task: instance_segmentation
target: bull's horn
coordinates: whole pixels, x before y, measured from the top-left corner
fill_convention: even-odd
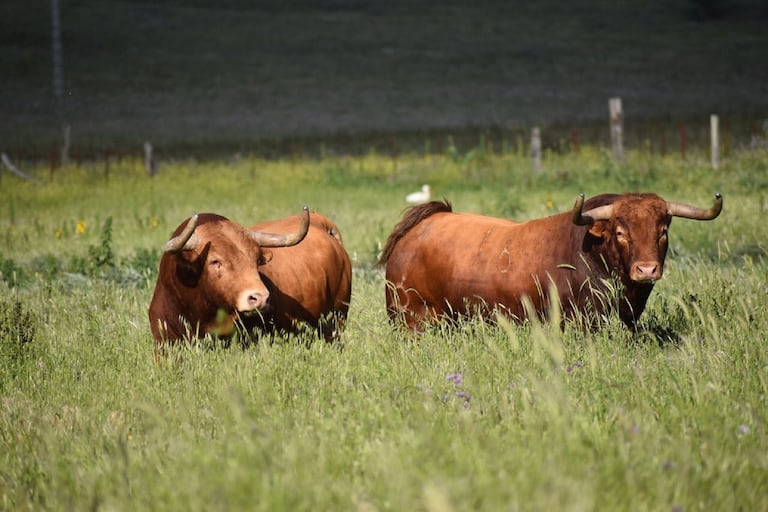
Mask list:
[[[669,214],[673,216],[697,220],[711,220],[717,217],[721,212],[723,205],[723,196],[719,193],[715,193],[715,201],[711,208],[707,209],[691,206],[685,204],[673,202],[667,202]]]
[[[262,247],[286,247],[295,245],[302,241],[308,232],[310,219],[308,206],[303,206],[303,215],[301,220],[301,224],[298,230],[292,233],[284,234],[277,234],[248,230],[247,233],[252,239]]]
[[[613,209],[612,205],[606,205],[592,209],[582,214],[582,210],[585,199],[584,193],[580,193],[577,198],[572,211],[572,219],[574,224],[579,226],[590,225],[599,220],[607,220],[611,218]]]
[[[181,233],[175,237],[171,238],[164,246],[164,252],[167,253],[174,254],[184,250],[192,250],[196,248],[199,243],[199,238],[194,233],[198,220],[198,214],[194,214],[188,221],[185,227]]]

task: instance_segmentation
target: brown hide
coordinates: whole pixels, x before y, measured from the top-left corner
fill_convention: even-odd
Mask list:
[[[348,255],[342,244],[342,238],[338,227],[329,219],[319,213],[311,213],[309,232],[302,242],[291,247],[273,248],[268,250],[271,255],[260,269],[262,277],[270,292],[270,312],[263,319],[253,318],[246,319],[246,327],[270,330],[276,329],[292,332],[301,323],[305,323],[317,330],[328,342],[339,335],[347,316],[351,294],[351,263]],[[296,228],[300,220],[297,216],[253,225],[250,229],[279,232],[290,231]]]
[[[240,225],[214,214],[202,214],[194,233],[200,240],[195,251],[184,250],[175,255],[167,253],[162,257],[155,291],[149,310],[151,328],[156,341],[175,340],[207,333],[228,335],[234,332],[236,322],[249,330],[256,327],[269,331],[279,328],[291,332],[299,329],[293,321],[303,321],[319,329],[324,315],[338,316],[341,323],[345,319],[350,296],[351,266],[337,227],[322,215],[311,213],[309,230],[301,242],[290,247],[260,248]],[[250,228],[276,233],[294,232],[300,224],[300,215],[262,223]],[[257,300],[250,313],[238,312],[236,298],[243,295],[243,290],[252,290]],[[339,324],[322,332],[327,339],[338,333]],[[186,221],[175,230],[173,237],[182,232]]]
[[[554,287],[566,316],[573,317],[576,312],[589,313],[595,318],[615,308],[606,284],[610,275],[618,278],[621,296],[617,310],[624,323],[633,328],[644,307],[655,282],[662,277],[667,247],[667,229],[671,220],[667,202],[655,194],[599,195],[586,202],[584,210],[612,204],[612,217],[583,226],[575,225],[572,211],[522,223],[465,213],[453,213],[449,203],[433,202],[411,208],[390,235],[380,260],[386,267],[386,304],[391,319],[402,317],[409,329],[418,329],[423,322],[479,312],[489,316],[496,307],[518,321],[527,317],[522,298],[529,297],[538,314],[545,314],[550,304],[550,290]]]
[[[149,310],[149,317],[152,333],[157,341],[174,340],[205,333],[228,335],[233,332],[238,314],[254,314],[266,307],[269,293],[259,274],[258,263],[263,260],[261,248],[247,236],[242,226],[216,214],[201,214],[194,232],[200,241],[194,250],[183,250],[174,254],[166,253],[161,258],[156,286]],[[187,224],[188,218],[174,232],[172,236],[178,236]]]

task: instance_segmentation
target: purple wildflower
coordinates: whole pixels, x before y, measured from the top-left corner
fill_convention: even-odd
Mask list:
[[[739,434],[741,435],[745,435],[749,433],[750,431],[749,427],[747,425],[743,424],[742,423],[739,427]]]
[[[419,383],[415,386],[419,389],[423,391],[426,396],[431,396],[432,392],[430,388],[421,383]]]
[[[471,395],[469,392],[462,390],[456,392],[456,396],[462,398],[466,401],[470,401],[471,399]]]
[[[456,386],[461,386],[463,382],[463,377],[461,373],[452,373],[446,376],[446,380],[453,382]]]
[[[470,407],[471,397],[470,393],[466,391],[462,390],[460,390],[456,392],[456,397],[463,400],[463,405],[466,410]]]
[[[585,365],[580,361],[576,361],[575,363],[571,364],[569,364],[566,368],[567,373],[571,373],[575,368],[581,368]]]

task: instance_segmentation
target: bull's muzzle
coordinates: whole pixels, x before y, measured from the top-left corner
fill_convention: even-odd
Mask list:
[[[653,261],[647,261],[643,262],[637,262],[633,264],[630,273],[630,278],[633,282],[647,284],[651,284],[662,278],[663,267],[659,262]]]
[[[269,293],[266,289],[264,290],[253,289],[244,291],[240,296],[236,306],[238,313],[245,316],[251,316],[257,314],[268,307]]]

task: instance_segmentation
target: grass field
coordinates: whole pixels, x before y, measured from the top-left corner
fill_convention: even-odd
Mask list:
[[[764,150],[734,150],[717,173],[710,170],[703,155],[690,154],[688,161],[631,151],[623,163],[614,163],[602,150],[586,146],[578,153],[547,155],[543,174],[532,174],[527,156],[481,148],[459,153],[401,155],[397,162],[373,152],[361,157],[165,162],[153,180],[132,162],[113,163],[108,177],[101,163],[61,169],[51,178],[47,166],[29,170],[41,181],[36,185],[2,174],[0,193],[0,510],[427,510],[763,510],[768,508],[768,355],[768,268],[767,264],[768,156]],[[382,271],[373,265],[380,247],[404,208],[403,196],[425,182],[457,209],[525,220],[568,209],[577,194],[650,189],[669,199],[707,205],[718,190],[726,197],[723,214],[713,222],[674,220],[666,272],[650,299],[639,333],[632,337],[615,317],[594,333],[535,324],[490,326],[470,319],[453,328],[436,327],[414,339],[385,320]],[[355,267],[349,324],[338,346],[287,337],[243,348],[210,342],[174,351],[162,365],[156,366],[146,313],[162,245],[175,226],[192,212],[215,211],[245,224],[296,213],[304,203],[332,217],[339,224]]]
[[[766,60],[768,8],[760,0],[670,1],[654,4],[597,0],[574,2],[443,1],[439,2],[331,0],[193,2],[172,0],[160,3],[121,0],[61,1],[64,94],[59,116],[52,91],[50,10],[32,2],[7,1],[0,8],[0,118],[0,149],[47,156],[52,145],[60,146],[62,124],[71,124],[73,145],[89,153],[118,148],[140,150],[145,139],[176,157],[191,153],[275,152],[285,154],[308,139],[354,146],[408,132],[399,144],[423,143],[425,132],[456,135],[459,130],[529,130],[533,125],[570,128],[596,122],[604,133],[609,96],[623,97],[627,123],[652,122],[653,130],[706,119],[710,112],[739,119],[745,132],[768,115],[768,68]],[[723,8],[713,16],[703,16],[702,5]]]
[[[768,155],[766,151],[768,8],[758,0],[638,2],[509,2],[306,0],[248,2],[61,0],[64,96],[59,104],[53,99],[49,5],[11,1],[0,4],[0,148],[36,180],[27,182],[0,171],[0,510],[457,510],[768,510],[768,226]],[[427,183],[458,210],[526,221],[569,209],[578,193],[653,191],[671,200],[709,206],[716,191],[724,193],[724,212],[714,222],[673,221],[664,279],[658,283],[634,336],[614,317],[594,332],[537,324],[490,326],[473,318],[414,337],[388,324],[384,306],[383,271],[374,265],[382,245],[406,206],[403,197]],[[176,350],[156,365],[147,314],[162,246],[175,226],[194,212],[217,212],[245,225],[298,213],[305,203],[338,223],[353,263],[353,292],[347,328],[335,346],[291,336],[242,347],[208,339]],[[627,157],[616,163],[605,151],[608,97],[624,98]],[[724,162],[713,172],[705,151],[709,114],[721,114]],[[531,127],[544,127],[544,172],[534,174],[526,147]],[[160,169],[154,178],[147,177],[139,156],[146,139],[157,147]],[[71,165],[49,165],[58,155],[65,124],[72,125]],[[687,159],[680,158],[678,128],[689,126]],[[572,128],[579,128],[580,150],[569,143]]]

